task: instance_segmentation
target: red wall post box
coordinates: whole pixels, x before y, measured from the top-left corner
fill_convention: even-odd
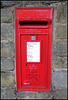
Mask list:
[[[53,8],[49,7],[40,7],[36,8],[22,7],[16,7],[15,10],[15,21],[16,43],[16,77],[17,91],[42,91],[46,92],[50,91],[50,87],[51,73],[51,52],[52,36],[52,14]]]

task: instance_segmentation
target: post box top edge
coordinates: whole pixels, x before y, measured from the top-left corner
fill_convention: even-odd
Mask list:
[[[42,21],[40,20],[46,20],[46,18],[52,19],[52,15],[53,9],[52,7],[15,7],[15,15],[17,19],[22,18],[22,20],[35,20],[33,21],[38,20]]]
[[[53,7],[15,7],[15,10],[20,10],[18,9],[25,10],[46,10],[53,9]]]

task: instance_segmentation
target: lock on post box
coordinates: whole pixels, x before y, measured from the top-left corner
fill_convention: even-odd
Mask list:
[[[53,8],[49,7],[40,7],[36,8],[28,7],[27,8],[23,7],[16,7],[15,10],[15,21],[16,43],[16,79],[17,91],[41,91],[46,92],[50,91],[50,87],[51,73],[51,53],[52,37],[52,14]]]

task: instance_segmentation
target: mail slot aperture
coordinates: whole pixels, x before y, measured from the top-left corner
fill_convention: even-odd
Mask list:
[[[22,25],[47,25],[48,23],[48,21],[19,21],[19,24]]]
[[[31,21],[27,21],[29,20],[23,21],[20,17],[19,21],[18,19],[19,23],[18,21],[19,25],[18,27],[21,28],[32,28],[30,27],[35,28],[48,28],[48,27],[50,23],[49,19],[45,19],[44,21],[35,21],[37,20]]]

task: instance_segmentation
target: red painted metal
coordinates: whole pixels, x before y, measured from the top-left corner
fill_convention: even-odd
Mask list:
[[[16,79],[17,91],[38,91],[49,92],[50,90],[51,73],[51,53],[52,37],[52,14],[53,8],[51,7],[34,7],[36,8],[29,7],[31,8],[27,7],[26,8],[24,7],[15,7],[15,31],[16,35],[15,33],[16,41]],[[27,42],[40,42],[40,62],[27,62]],[[40,23],[43,21],[48,23],[46,25],[44,24],[39,24],[41,25],[35,24],[37,25],[33,24],[23,24],[25,20],[25,22],[28,21],[38,21],[36,22],[40,21]],[[35,35],[35,40],[31,40],[31,35]],[[20,21],[22,21],[22,23],[20,26]]]

